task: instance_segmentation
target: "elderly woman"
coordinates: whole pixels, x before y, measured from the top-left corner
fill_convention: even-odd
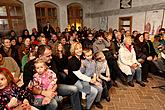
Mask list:
[[[142,82],[141,77],[141,70],[140,66],[141,67],[140,63],[136,60],[136,56],[135,51],[132,45],[132,42],[131,37],[126,37],[124,40],[124,45],[122,46],[121,47],[119,50],[118,63],[119,67],[123,73],[124,73],[128,76],[127,79],[128,77],[127,81],[129,86],[134,87],[133,78],[135,74],[136,76],[136,82],[142,86],[143,87],[146,85]]]

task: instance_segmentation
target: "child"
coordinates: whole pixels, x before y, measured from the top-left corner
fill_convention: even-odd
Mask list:
[[[56,93],[57,86],[56,82],[57,82],[56,74],[51,70],[47,68],[49,67],[45,64],[45,62],[39,59],[37,59],[34,65],[35,67],[35,69],[37,73],[34,74],[32,84],[31,82],[30,87],[34,87],[38,88],[42,90],[51,90],[53,89],[54,91],[54,95],[52,96],[57,96],[57,91]],[[45,105],[46,105],[46,110],[56,110],[57,108],[57,101],[53,98],[55,97],[45,97],[42,95],[35,95],[35,99],[34,104],[37,108],[39,108]],[[42,94],[42,91],[41,92]]]
[[[94,60],[92,59],[93,55],[92,54],[92,50],[90,49],[84,49],[83,52],[85,60],[82,60],[82,64],[80,70],[82,73],[90,77],[94,77],[93,78],[91,78],[95,80],[94,84],[91,84],[91,86],[95,87],[98,91],[98,93],[96,97],[95,102],[100,102],[101,97],[103,88],[102,87],[101,83],[97,81],[98,78],[96,74],[96,64]],[[84,86],[84,88],[88,89],[90,87],[89,82],[86,82],[82,81],[82,83]],[[84,95],[83,91],[82,93],[82,97]]]
[[[110,102],[108,101],[110,101],[109,90],[110,89],[112,85],[110,77],[110,72],[109,68],[107,64],[107,62],[103,53],[104,52],[98,52],[95,54],[96,64],[96,71],[99,75],[99,77],[102,81],[103,91],[102,95],[104,99],[105,97],[106,101]]]
[[[18,87],[17,86],[14,80],[13,76],[10,71],[5,68],[0,68],[0,110],[19,110],[17,109],[22,110],[31,110],[33,109],[30,105],[29,103],[32,103],[33,96],[29,90],[27,88],[24,90]]]

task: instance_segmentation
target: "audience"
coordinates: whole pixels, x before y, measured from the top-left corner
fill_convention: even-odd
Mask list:
[[[103,108],[100,102],[102,98],[109,102],[110,100],[110,95],[109,90],[113,84],[113,86],[118,87],[118,77],[124,85],[134,86],[134,76],[136,76],[136,82],[143,87],[146,85],[142,82],[148,82],[148,74],[149,72],[159,76],[164,77],[165,70],[164,67],[165,40],[163,39],[165,32],[164,28],[161,28],[158,35],[155,35],[153,43],[150,40],[148,31],[141,34],[136,30],[131,34],[129,30],[121,29],[120,32],[116,29],[110,29],[109,32],[102,30],[97,31],[86,27],[79,27],[77,32],[76,27],[72,26],[69,32],[67,28],[63,33],[58,26],[55,30],[48,21],[43,30],[43,33],[39,34],[36,28],[32,28],[32,33],[31,35],[27,29],[24,29],[21,36],[13,30],[9,32],[7,37],[3,36],[2,41],[3,44],[0,49],[0,67],[6,67],[13,75],[12,84],[6,84],[11,88],[13,88],[13,84],[17,84],[22,78],[24,83],[20,90],[25,89],[32,92],[35,97],[35,100],[30,100],[25,98],[21,99],[12,95],[12,97],[7,98],[7,100],[0,105],[0,109],[9,109],[10,107],[13,109],[27,109],[31,110],[44,107],[44,109],[60,109],[60,99],[56,96],[66,96],[70,98],[71,105],[73,110],[82,110],[81,103],[81,99],[85,99],[86,103],[86,109],[91,109],[92,104],[99,108]],[[0,74],[0,77],[8,80],[5,74]],[[22,106],[15,106],[21,100],[22,102]],[[23,78],[21,77],[21,69],[23,73]],[[19,96],[20,92],[16,92],[17,96]],[[39,68],[43,68],[41,73]],[[2,73],[7,70],[2,70]],[[36,106],[34,108],[30,105]],[[3,92],[6,88],[2,89]],[[0,91],[0,97],[2,97]],[[27,89],[28,86],[30,90]],[[40,79],[44,78],[44,80]]]

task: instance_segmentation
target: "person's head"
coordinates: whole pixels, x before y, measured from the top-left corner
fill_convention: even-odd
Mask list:
[[[12,47],[13,46],[17,45],[16,44],[16,40],[17,39],[14,38],[10,39]]]
[[[48,20],[46,24],[48,26],[50,26],[50,22]]]
[[[143,35],[145,40],[149,40],[149,33],[148,32],[144,32]]]
[[[137,40],[137,43],[139,41],[139,42],[144,42],[144,37],[143,37],[143,34],[137,34],[137,36],[135,37],[135,40]],[[136,41],[135,41],[136,42]]]
[[[24,42],[25,46],[30,46],[31,43],[30,38],[24,38]]]
[[[60,54],[65,54],[65,50],[62,44],[61,43],[57,43],[54,48],[55,48],[55,53],[52,54],[56,56],[59,57]]]
[[[47,43],[46,38],[45,37],[41,37],[40,40],[40,44],[42,45],[46,45]]]
[[[66,44],[66,38],[65,37],[61,37],[60,40],[61,44],[64,45]]]
[[[52,51],[50,46],[44,45],[40,45],[38,48],[37,52],[37,56],[36,57],[42,60],[46,63],[50,63],[52,58]]]
[[[13,76],[9,70],[5,68],[0,68],[0,90],[4,90],[3,89],[11,84],[15,84],[15,82]]]
[[[89,33],[88,35],[88,39],[91,40],[93,40],[94,37],[93,37],[92,33]]]
[[[96,54],[95,52],[95,57],[96,61],[100,62],[104,62],[105,61],[105,57],[103,53],[104,52],[97,52]]]
[[[24,29],[26,30],[23,30],[23,35],[29,35],[29,33],[28,29]]]
[[[30,38],[32,42],[36,40],[34,39],[36,39],[34,35],[33,36],[32,34]]]
[[[123,36],[125,33],[125,29],[123,27],[120,31]]]
[[[0,52],[0,62],[3,62],[3,54],[4,53]]]
[[[125,35],[126,37],[131,35],[130,31],[128,30],[126,30]]]
[[[5,37],[5,38],[2,39],[3,46],[6,48],[10,48],[11,46],[11,44],[10,39]]]
[[[160,30],[159,28],[159,34],[165,34],[165,28],[161,28]]]
[[[92,60],[93,54],[91,49],[86,49],[88,48],[84,49],[83,50],[83,54],[84,58],[88,60]]]
[[[57,41],[58,39],[57,35],[56,34],[52,34],[51,37],[51,38],[53,41]]]
[[[110,41],[112,40],[112,33],[108,33],[108,35],[106,37],[107,40]]]
[[[32,28],[32,33],[36,33],[37,32],[36,28]]]
[[[77,42],[73,42],[75,43],[72,43],[70,50],[72,56],[81,56],[82,54],[82,47],[81,43]]]
[[[37,59],[34,64],[35,68],[35,71],[39,74],[41,75],[42,74],[48,69],[48,67],[44,61],[40,59]]]
[[[132,45],[132,41],[131,36],[127,36],[129,37],[125,37],[124,40],[124,44],[127,46],[131,46]]]
[[[122,36],[121,32],[118,31],[116,34],[116,39],[121,40]]]
[[[132,33],[133,36],[136,37],[138,33],[137,29],[136,31],[135,29]]]
[[[10,36],[16,36],[16,32],[13,30],[10,31]]]
[[[98,33],[96,36],[96,37],[98,41],[99,42],[103,42],[101,41],[105,38],[103,38],[103,33]]]
[[[22,43],[23,39],[22,40],[22,36],[18,36],[17,38],[17,42],[20,43]]]
[[[160,35],[155,35],[154,38],[154,42],[159,42],[161,37]]]

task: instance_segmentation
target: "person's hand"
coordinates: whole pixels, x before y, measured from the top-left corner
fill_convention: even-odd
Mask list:
[[[65,69],[63,70],[66,75],[68,75],[68,69]]]
[[[132,68],[134,69],[138,67],[138,64],[135,63],[131,65],[131,69]]]
[[[90,81],[90,83],[95,84],[96,80],[92,78]]]
[[[119,57],[115,54],[114,53],[114,58],[118,59],[117,58]]]
[[[42,91],[41,95],[44,95],[46,97],[54,97],[55,95],[55,93],[53,89],[49,89],[51,90],[46,90]]]
[[[18,106],[18,101],[17,103],[18,99],[14,97],[13,96],[8,104],[9,109],[10,108]]]
[[[107,82],[111,80],[111,79],[112,78],[108,77],[105,79]]]
[[[101,87],[102,85],[100,82],[96,81],[95,84],[97,87]]]
[[[146,58],[148,59],[146,60],[151,61],[153,59],[152,56],[150,56]]]
[[[11,110],[31,110],[31,105],[27,104],[22,104],[13,109]]]
[[[25,104],[29,104],[29,101],[26,99],[24,99],[23,102]]]
[[[50,103],[51,99],[50,97],[44,97],[42,103],[42,105],[46,105]]]

